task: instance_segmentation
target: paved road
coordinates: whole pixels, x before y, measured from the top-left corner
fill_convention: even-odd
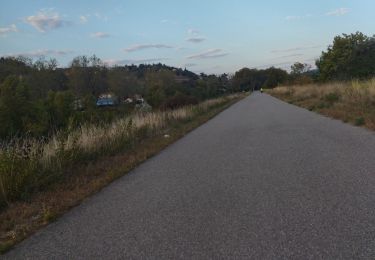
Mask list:
[[[4,257],[11,259],[94,259],[98,258],[117,259],[294,259],[375,259],[375,134],[369,131],[341,123],[282,102],[267,95],[256,93],[236,104],[163,151],[86,201],[49,226],[25,241]]]

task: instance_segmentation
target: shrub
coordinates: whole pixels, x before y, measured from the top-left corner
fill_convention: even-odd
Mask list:
[[[329,93],[325,95],[324,98],[325,100],[331,104],[335,103],[335,102],[339,101],[340,98],[338,94],[336,93]]]
[[[356,126],[360,126],[365,124],[365,119],[363,117],[359,117],[355,119],[355,124]]]
[[[198,102],[197,98],[191,96],[181,95],[177,95],[167,99],[162,105],[161,108],[163,110],[174,109],[189,105],[194,105],[198,104]]]

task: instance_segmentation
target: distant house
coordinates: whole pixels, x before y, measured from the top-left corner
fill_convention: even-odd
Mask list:
[[[122,103],[129,104],[133,103],[133,99],[129,97],[124,99],[123,98]]]
[[[98,97],[96,104],[99,107],[103,107],[114,106],[118,104],[117,96],[116,98],[113,94],[107,93],[109,94],[103,94]]]

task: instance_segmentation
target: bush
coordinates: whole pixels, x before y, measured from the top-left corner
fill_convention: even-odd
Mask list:
[[[174,109],[189,105],[193,105],[198,104],[198,100],[194,97],[183,95],[177,95],[170,98],[163,102],[161,109],[164,110]]]
[[[355,119],[355,124],[356,126],[360,126],[365,124],[365,119],[363,117],[359,117]]]
[[[335,102],[339,101],[340,98],[338,94],[336,93],[329,93],[325,95],[324,98],[325,100],[331,104],[335,103]]]

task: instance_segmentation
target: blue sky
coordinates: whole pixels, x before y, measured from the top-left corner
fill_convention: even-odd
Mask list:
[[[239,0],[168,0],[88,1],[36,1],[0,0],[0,55],[23,55],[35,58],[41,55],[56,58],[61,66],[67,66],[74,56],[95,54],[110,65],[116,64],[163,63],[173,66],[187,68],[195,72],[216,73],[232,73],[243,67],[262,68],[272,66],[287,68],[295,61],[313,64],[322,51],[331,43],[335,35],[360,31],[368,35],[373,35],[375,27],[374,13],[375,0],[265,0],[261,1]]]

